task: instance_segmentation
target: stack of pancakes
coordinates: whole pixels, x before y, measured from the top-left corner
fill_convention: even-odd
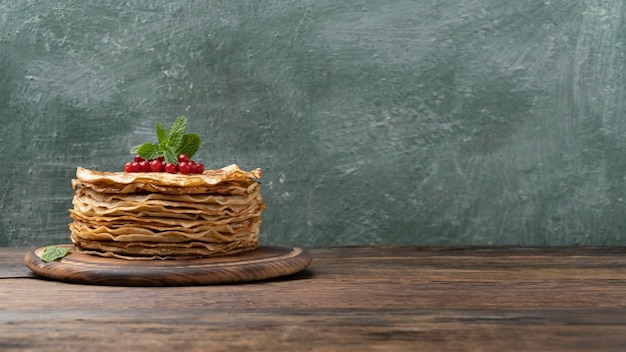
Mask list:
[[[184,259],[240,253],[257,248],[261,214],[265,207],[260,191],[261,169],[248,172],[242,171],[236,164],[217,170],[205,170],[203,174],[189,175],[150,172],[146,173],[102,172],[79,168],[72,184],[75,194],[73,198],[73,208],[69,211],[73,221],[69,226],[71,231],[70,238],[79,252],[103,256],[130,259]]]

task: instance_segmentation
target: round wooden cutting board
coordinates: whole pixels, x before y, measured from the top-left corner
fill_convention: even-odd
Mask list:
[[[306,250],[296,247],[270,246],[261,246],[256,250],[228,256],[185,260],[143,260],[135,261],[101,257],[78,253],[71,244],[57,246],[70,248],[70,254],[59,260],[45,263],[40,257],[46,247],[41,247],[25,253],[25,264],[36,274],[47,278],[70,283],[127,286],[178,286],[220,284],[263,280],[293,274],[303,270],[310,264],[312,259]]]

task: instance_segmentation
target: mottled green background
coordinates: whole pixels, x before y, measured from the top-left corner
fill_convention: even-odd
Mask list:
[[[626,6],[622,0],[337,1],[323,0],[287,1],[105,1],[85,0],[53,1],[5,0],[0,2],[0,87],[1,155],[0,246],[31,246],[69,242],[67,226],[72,191],[69,184],[77,165],[117,172],[130,157],[129,147],[154,138],[153,127],[158,120],[168,125],[180,114],[190,118],[190,130],[201,134],[204,142],[197,157],[215,169],[235,162],[245,169],[264,168],[263,191],[268,206],[262,228],[262,243],[314,246],[369,244],[421,244],[625,245],[626,105],[625,84]]]

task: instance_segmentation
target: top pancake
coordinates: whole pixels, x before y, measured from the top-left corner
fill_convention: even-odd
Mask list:
[[[241,170],[238,165],[234,164],[215,170],[206,170],[201,174],[191,174],[187,175],[156,172],[129,173],[125,172],[103,172],[77,167],[76,179],[71,180],[74,191],[80,187],[87,187],[103,193],[131,193],[154,192],[168,194],[186,194],[227,193],[233,188],[246,188],[250,185],[256,183],[255,179],[261,179],[262,171],[258,168],[248,172]]]

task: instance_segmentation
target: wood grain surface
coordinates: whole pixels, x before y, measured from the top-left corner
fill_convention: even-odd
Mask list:
[[[36,278],[22,262],[26,249],[0,249],[0,351],[132,350],[137,351],[299,351],[626,351],[626,251],[622,248],[451,248],[362,247],[348,248],[310,249],[313,263],[305,270],[291,276],[243,284],[177,287],[124,287],[70,284]]]
[[[174,286],[230,283],[261,280],[293,274],[306,268],[311,263],[311,258],[307,251],[301,248],[281,246],[260,246],[257,250],[226,256],[220,256],[189,260],[128,260],[108,258],[78,253],[72,245],[58,245],[70,249],[69,255],[56,261],[44,262],[41,257],[45,247],[37,248],[26,253],[24,262],[31,270],[42,277],[72,283],[130,286]]]

